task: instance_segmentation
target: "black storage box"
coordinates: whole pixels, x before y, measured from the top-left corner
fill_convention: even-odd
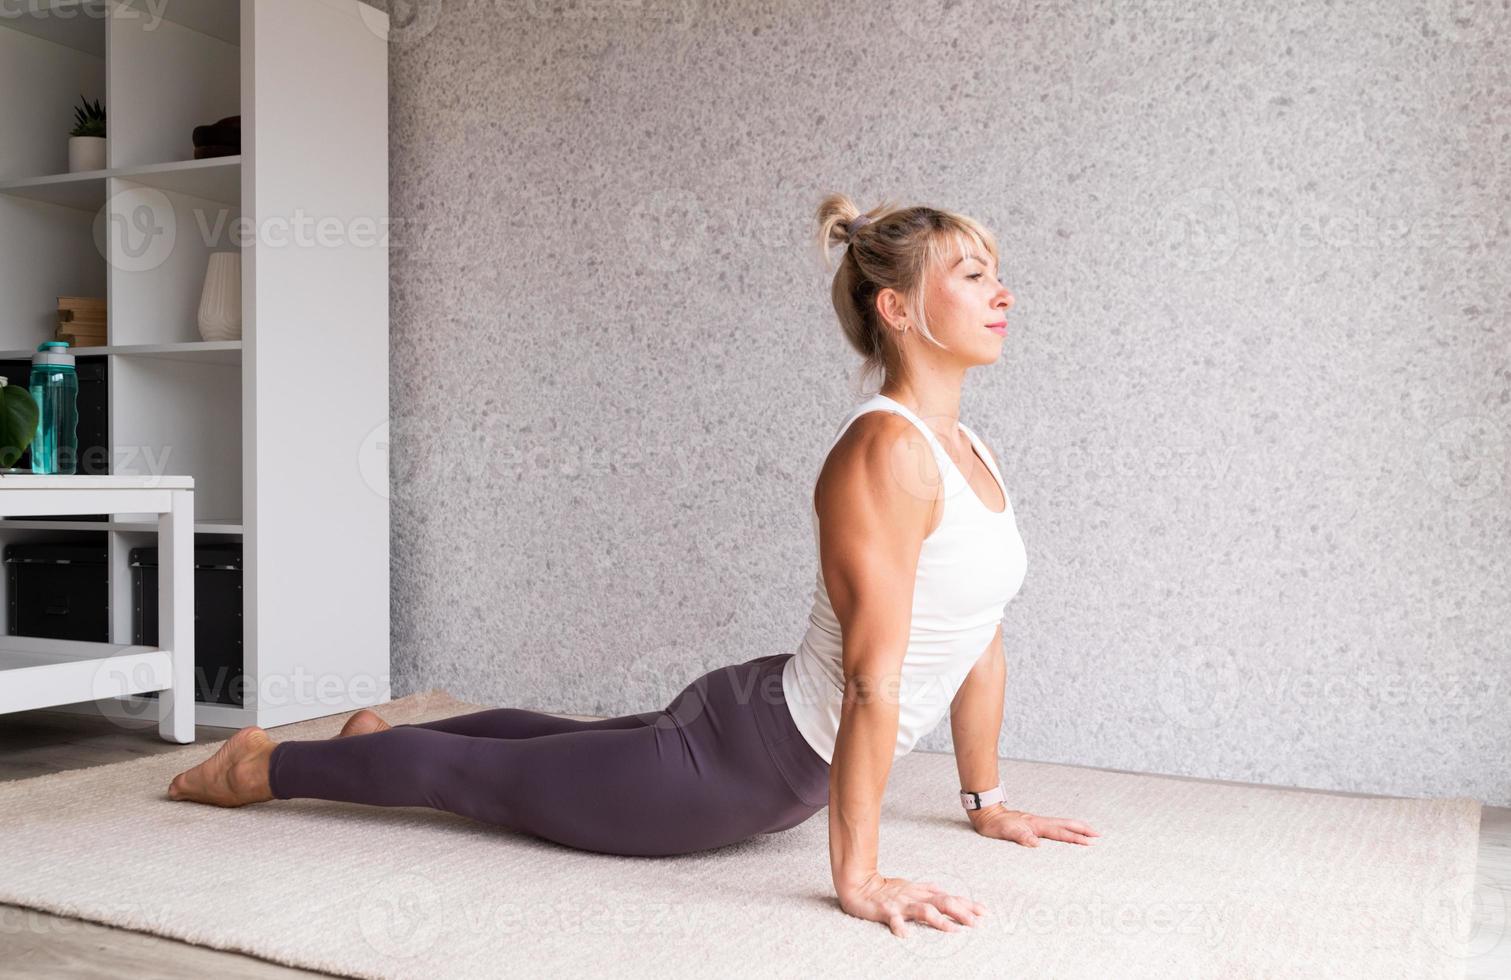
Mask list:
[[[32,543],[7,545],[4,550],[8,590],[10,635],[109,643],[109,589],[106,545],[101,534],[99,543]]]
[[[244,688],[242,594],[242,545],[237,543],[195,545],[195,604],[194,626],[196,702],[242,706]],[[129,550],[129,564],[132,569],[134,606],[134,643],[153,646],[158,644],[158,548],[142,547]],[[157,691],[144,696],[156,696]]]

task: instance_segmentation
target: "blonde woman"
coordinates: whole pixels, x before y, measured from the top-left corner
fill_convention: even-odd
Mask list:
[[[1043,839],[1086,845],[1099,835],[1082,821],[1009,810],[997,768],[1005,677],[1000,622],[1025,573],[1025,552],[995,456],[957,417],[966,371],[999,359],[1014,297],[999,279],[997,242],[971,218],[929,207],[879,208],[864,214],[844,195],[831,195],[818,208],[819,242],[843,250],[831,297],[845,338],[864,360],[862,378],[883,377],[878,393],[852,407],[835,432],[813,492],[813,520],[819,568],[808,628],[795,653],[762,657],[710,671],[690,683],[663,710],[585,722],[514,708],[497,708],[423,724],[390,726],[372,710],[358,711],[333,740],[277,742],[255,725],[238,731],[208,760],[174,778],[169,797],[224,806],[297,798],[443,809],[585,850],[628,855],[667,855],[703,850],[797,826],[828,806],[830,870],[841,910],[906,936],[910,920],[948,931],[975,924],[986,909],[979,901],[879,872],[878,845],[881,803],[890,767],[949,714],[965,815],[976,833],[1032,847]]]

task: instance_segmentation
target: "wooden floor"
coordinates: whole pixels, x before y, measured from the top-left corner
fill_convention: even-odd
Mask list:
[[[123,976],[257,978],[326,975],[282,966],[244,955],[190,945],[178,941],[0,903],[0,962],[5,976],[24,976],[32,980]],[[156,722],[117,722],[80,714],[43,710],[0,715],[0,782],[132,759],[182,748],[156,737]],[[1476,950],[1494,947],[1466,962],[1466,979],[1511,978],[1511,808],[1487,807],[1483,809],[1480,836],[1476,920],[1473,943]],[[206,744],[228,737],[229,729],[198,727],[197,739]]]

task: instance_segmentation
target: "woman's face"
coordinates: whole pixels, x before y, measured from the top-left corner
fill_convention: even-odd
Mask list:
[[[959,357],[973,363],[991,363],[1000,355],[1007,326],[1007,312],[1015,302],[1015,297],[999,280],[991,255],[970,253],[959,257],[935,270],[928,281],[925,297],[925,310],[931,334]]]
[[[906,358],[921,358],[928,361],[948,361],[965,367],[993,363],[1000,356],[1007,325],[1007,312],[1015,302],[1013,294],[1000,282],[990,254],[983,251],[979,254],[973,252],[947,259],[931,272],[925,287],[924,308],[931,334],[948,350],[941,350],[910,329],[901,337]],[[890,302],[893,322],[901,322],[906,313],[893,294]],[[909,319],[909,328],[917,326]]]

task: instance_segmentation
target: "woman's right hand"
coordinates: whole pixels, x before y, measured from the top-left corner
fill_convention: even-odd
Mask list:
[[[949,894],[930,882],[914,882],[901,878],[889,878],[874,872],[867,879],[840,894],[840,905],[845,912],[859,918],[887,924],[895,936],[904,937],[909,933],[904,926],[905,921],[919,921],[944,931],[956,931],[963,925],[975,925],[980,915],[986,914],[986,907],[978,902]]]

